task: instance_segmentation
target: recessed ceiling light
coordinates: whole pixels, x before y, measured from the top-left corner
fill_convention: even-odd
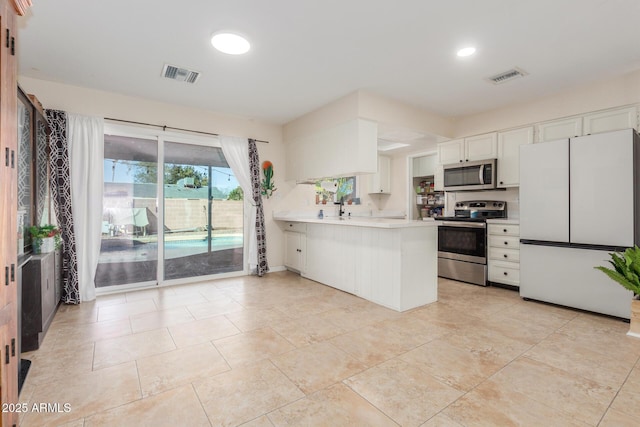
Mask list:
[[[467,47],[459,50],[458,49],[457,56],[460,57],[465,57],[473,55],[476,51],[477,50],[473,47]]]
[[[212,46],[218,50],[224,53],[235,55],[243,54],[249,51],[250,47],[250,43],[243,37],[234,33],[224,32],[220,32],[213,35],[211,39]]]

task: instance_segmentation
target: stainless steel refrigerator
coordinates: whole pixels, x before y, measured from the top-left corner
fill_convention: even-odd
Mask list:
[[[608,264],[610,252],[623,250],[639,242],[640,185],[638,170],[640,151],[638,134],[632,129],[623,130],[541,143],[522,145],[520,155],[520,293],[523,297],[629,319],[632,294],[593,267]]]

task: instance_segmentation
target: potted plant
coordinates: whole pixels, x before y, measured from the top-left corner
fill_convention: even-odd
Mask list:
[[[62,242],[59,229],[53,225],[44,225],[42,226],[33,226],[29,227],[29,231],[32,237],[32,241],[33,251],[35,254],[51,252],[61,247]]]
[[[634,296],[631,302],[631,308],[630,329],[628,335],[640,338],[640,248],[636,245],[632,248],[627,248],[623,253],[610,253],[611,258],[610,263],[614,268],[610,268],[599,266],[595,268],[601,271],[613,280],[634,293]]]

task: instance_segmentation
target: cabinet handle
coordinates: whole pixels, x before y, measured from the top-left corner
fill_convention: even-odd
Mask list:
[[[11,340],[11,356],[14,357],[15,357],[16,353],[16,340],[17,339],[13,338]]]
[[[509,274],[506,272],[507,271],[503,272],[504,276],[507,276]]]
[[[463,163],[461,162],[463,162],[462,158],[459,162]]]
[[[503,258],[508,258],[508,255],[506,254],[502,255],[505,257]]]
[[[498,182],[500,183],[501,186],[503,183],[503,181]]]
[[[293,227],[293,224],[289,224],[289,227]]]
[[[5,364],[9,364],[10,362],[10,358],[9,345],[5,345]]]
[[[503,243],[506,245],[508,245],[508,242],[506,241]]]
[[[506,233],[507,233],[507,229],[503,229],[503,232]]]
[[[297,252],[301,253],[302,252],[301,249],[296,249]]]
[[[15,282],[15,264],[11,264],[10,273],[10,280],[11,282]]]
[[[5,285],[8,286],[9,286],[9,268],[7,265],[5,268]]]

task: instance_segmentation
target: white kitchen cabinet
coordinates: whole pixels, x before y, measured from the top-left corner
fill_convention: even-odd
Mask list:
[[[378,156],[378,168],[377,173],[369,175],[369,194],[390,194],[391,190],[391,158],[387,156]]]
[[[303,181],[311,179],[346,176],[374,173],[376,169],[377,143],[377,123],[369,120],[361,119],[354,119],[311,134],[298,137],[286,141],[287,151],[285,180]]]
[[[583,122],[582,117],[575,117],[564,119],[551,121],[537,124],[537,138],[536,142],[544,142],[551,141],[583,135]]]
[[[307,228],[307,246],[306,267],[303,276],[349,293],[356,294],[355,275],[355,264],[357,233],[360,229],[355,227],[347,227],[334,225],[316,224],[309,224]]]
[[[284,243],[285,247],[284,254],[284,265],[289,269],[299,272],[304,272],[305,268],[306,248],[306,234],[300,232],[284,231]]]
[[[438,155],[438,163],[442,165],[457,163],[464,161],[465,151],[464,139],[459,139],[457,140],[453,140],[441,143],[439,143],[437,147]]]
[[[425,156],[417,157],[413,159],[413,177],[418,177],[431,176],[435,174],[436,167],[437,163],[437,156],[434,154]]]
[[[497,158],[497,135],[496,131],[491,133],[465,138],[465,161],[483,160]]]
[[[442,164],[438,164],[435,171],[434,178],[434,191],[444,191],[444,169]]]
[[[355,226],[348,226],[348,219],[341,224],[323,224],[311,223],[307,224],[307,265],[303,276],[398,311],[405,311],[437,300],[437,227],[429,225],[394,228]]]
[[[514,286],[519,286],[519,262],[520,258],[519,235],[519,225],[513,224],[490,223],[488,226],[488,280],[492,282]]]
[[[468,161],[483,160],[497,158],[497,132],[474,136],[462,139],[454,140],[438,144],[438,163],[444,165],[458,163]]]
[[[625,108],[615,109],[588,114],[583,117],[583,130],[585,135],[632,128],[637,129],[638,127],[638,112],[636,106]]]
[[[519,186],[520,145],[533,143],[533,127],[527,127],[498,133],[497,150],[497,186],[500,188],[515,187]]]

